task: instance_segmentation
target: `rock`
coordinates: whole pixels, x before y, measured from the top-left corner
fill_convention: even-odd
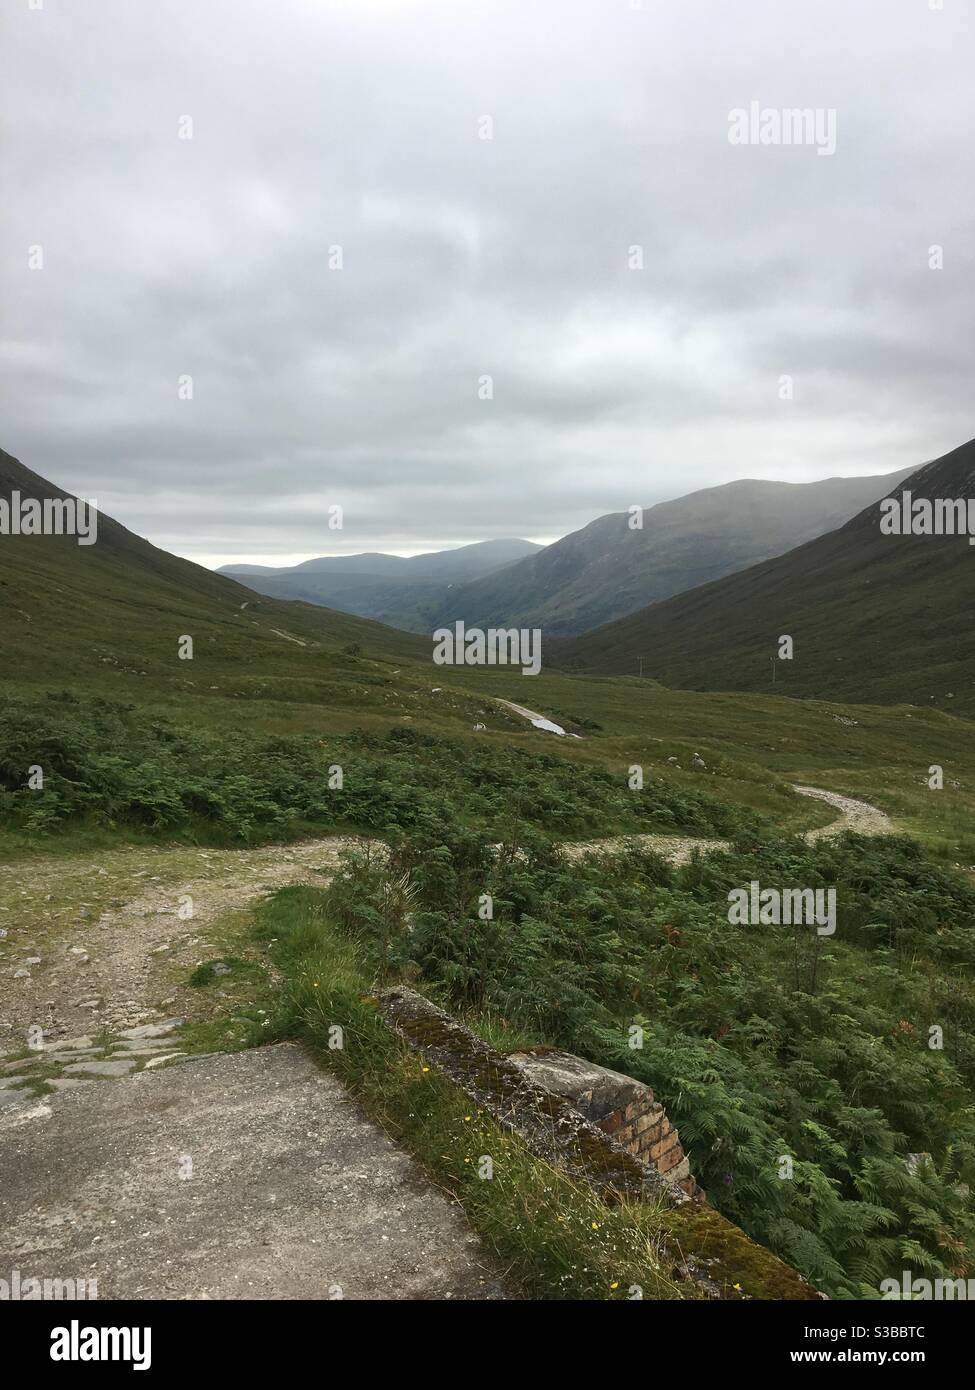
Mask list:
[[[160,1037],[170,1032],[175,1028],[183,1024],[185,1020],[181,1018],[171,1018],[158,1023],[142,1025],[121,1031],[119,1036],[123,1039],[138,1039]]]
[[[69,1049],[75,1050],[90,1049],[93,1045],[92,1039],[86,1036],[58,1040],[45,1044],[44,1049],[47,1053]]]
[[[150,1070],[161,1066],[168,1061],[185,1056],[185,1054],[178,1052],[170,1052],[153,1058],[145,1064],[143,1070]]]
[[[67,1073],[110,1077],[126,1075],[134,1069],[136,1065],[135,1060],[107,1060],[103,1061],[85,1061],[73,1064],[64,1068]]]
[[[48,1079],[46,1083],[57,1091],[64,1091],[80,1087],[89,1086],[94,1083],[88,1081],[70,1078],[55,1078]]]
[[[4,1063],[0,1069],[3,1075],[10,1075],[22,1071],[24,1068],[32,1066],[37,1063],[41,1054],[33,1054],[33,1055]]]
[[[706,763],[698,754],[694,754],[691,759],[691,766],[698,769],[702,769],[706,768]]]
[[[29,970],[25,968],[20,968],[13,972],[13,979],[21,979],[25,978],[30,979],[31,975]]]
[[[147,1039],[145,1046],[136,1046],[128,1043],[121,1049],[112,1053],[112,1059],[139,1058],[154,1057],[172,1047],[172,1039],[168,1039],[153,1043]]]
[[[26,966],[31,967],[42,963],[42,957],[33,956],[32,957],[26,958],[24,962]]]

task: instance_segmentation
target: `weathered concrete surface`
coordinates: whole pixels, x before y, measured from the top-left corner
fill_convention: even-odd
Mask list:
[[[98,1298],[219,1299],[349,1298],[354,1299],[460,1299],[504,1297],[495,1273],[460,1212],[353,1102],[338,1081],[318,1069],[301,1047],[285,1044],[233,1054],[224,1054],[38,1099],[28,1096],[0,1110],[0,1273],[19,1269],[22,1277],[98,1279]]]

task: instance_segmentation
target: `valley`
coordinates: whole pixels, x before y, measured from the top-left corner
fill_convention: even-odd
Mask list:
[[[967,1193],[975,1071],[975,838],[969,830],[975,785],[975,726],[959,708],[794,698],[781,692],[674,689],[647,675],[591,673],[546,663],[528,678],[517,667],[435,664],[431,640],[317,606],[260,596],[151,547],[104,517],[95,548],[9,536],[2,555],[0,620],[9,654],[0,734],[0,1014],[4,1019],[2,1113],[16,1128],[29,1108],[92,1105],[114,1114],[114,1090],[281,1043],[301,1042],[461,1209],[486,1271],[503,1265],[507,1295],[608,1298],[640,1268],[661,1299],[697,1296],[672,1278],[664,1228],[648,1213],[617,1214],[478,1116],[482,1152],[503,1153],[511,1181],[486,1190],[464,1176],[471,1113],[453,1088],[398,1052],[369,1012],[370,992],[403,981],[454,1013],[494,1048],[557,1047],[653,1086],[714,1209],[832,1298],[864,1298],[895,1273],[908,1242],[920,1269],[965,1269],[972,1229]],[[756,884],[834,895],[835,934],[802,938],[795,927],[742,925],[728,917],[728,896]],[[582,1216],[613,1235],[597,1264],[580,1274]],[[334,1026],[372,1039],[376,1052],[330,1050]],[[159,1042],[140,1049],[125,1034],[159,1028]],[[8,483],[25,481],[19,464],[6,460]]]

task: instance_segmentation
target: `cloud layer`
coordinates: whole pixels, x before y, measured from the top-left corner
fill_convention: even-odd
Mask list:
[[[473,3],[468,0],[158,0],[154,3],[0,0],[0,173],[5,191],[0,232],[0,351],[4,447],[163,546],[204,562],[289,560],[340,550],[420,550],[510,534],[552,539],[600,514],[746,475],[794,479],[888,470],[932,457],[969,437],[975,287],[970,179],[974,9],[912,0],[783,5],[780,0],[543,0]],[[761,107],[835,109],[837,149],[729,144],[729,111]],[[329,505],[344,507],[345,531],[327,530]],[[929,269],[930,246],[943,246],[943,270]],[[29,269],[30,247],[42,247],[43,269]]]

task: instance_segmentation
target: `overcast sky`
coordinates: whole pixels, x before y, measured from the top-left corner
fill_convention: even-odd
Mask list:
[[[801,480],[918,465],[972,436],[975,301],[972,178],[975,4],[962,0],[768,0],[84,0],[0,1],[0,363],[0,446],[162,546],[210,565],[236,560],[286,564],[317,554],[383,548],[406,553],[500,536],[552,539],[602,514],[744,476]],[[759,107],[835,109],[836,147],[730,144],[730,111]],[[332,504],[344,507],[344,530],[327,529]],[[929,269],[930,246],[943,246],[943,270]],[[193,400],[178,398],[183,376],[192,376]],[[794,400],[780,399],[784,375],[793,377]],[[493,400],[478,395],[483,377],[493,378]]]

